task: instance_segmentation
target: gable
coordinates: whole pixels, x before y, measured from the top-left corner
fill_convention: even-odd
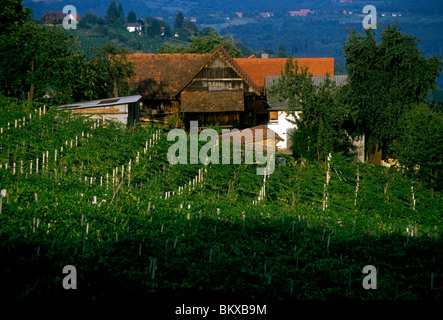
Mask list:
[[[225,81],[238,81],[242,80],[245,85],[241,87],[245,91],[253,92],[259,96],[262,92],[247,74],[234,60],[224,48],[220,44],[212,55],[201,69],[198,74],[195,75],[193,80],[198,77],[201,79],[218,81],[222,79]],[[191,81],[181,90],[187,89],[188,87],[193,81]],[[222,90],[228,89],[227,87],[219,89]],[[216,86],[212,85],[212,87],[218,87]]]
[[[182,91],[192,85],[209,88],[210,87],[216,90],[227,90],[230,85],[222,85],[220,81],[238,81],[238,88],[235,84],[232,88],[246,90],[260,94],[260,90],[256,85],[249,77],[223,48],[220,45],[213,53],[201,54],[126,54],[127,61],[134,63],[136,73],[131,90],[133,94],[139,94],[148,99],[161,99],[168,100],[173,99]],[[194,83],[195,78],[200,78],[195,81],[205,81],[211,78],[213,83]],[[239,84],[243,81],[243,87]]]
[[[213,57],[209,63],[202,68],[198,74],[194,77],[185,90],[190,91],[223,91],[227,90],[242,91],[248,87],[244,80],[218,55]]]

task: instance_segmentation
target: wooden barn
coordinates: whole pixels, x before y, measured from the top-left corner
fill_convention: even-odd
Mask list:
[[[191,120],[198,120],[200,125],[217,123],[222,127],[228,127],[243,128],[255,125],[255,102],[263,92],[239,66],[231,56],[220,46],[213,53],[207,54],[133,54],[127,55],[127,59],[135,64],[136,77],[133,92],[142,95],[142,106],[140,112],[140,121],[166,123],[170,116],[182,114],[186,127]]]

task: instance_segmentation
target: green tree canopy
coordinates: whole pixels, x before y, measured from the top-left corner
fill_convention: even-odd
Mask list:
[[[408,172],[417,176],[417,178],[428,183],[431,188],[441,190],[443,181],[443,113],[437,110],[433,110],[430,106],[424,103],[420,103],[412,105],[412,108],[405,112],[402,131],[400,136],[393,145],[393,148],[400,165],[405,166]]]
[[[117,8],[117,26],[123,26],[126,22],[124,12],[123,6],[122,5],[120,1]]]
[[[179,11],[176,16],[174,24],[174,30],[177,30],[182,28],[184,23],[184,17],[181,11]]]
[[[340,152],[348,155],[350,148],[350,140],[344,128],[344,123],[347,118],[347,108],[340,103],[338,96],[339,91],[334,82],[332,82],[327,76],[326,81],[317,86],[312,82],[312,76],[308,71],[307,67],[303,68],[298,65],[297,61],[290,57],[285,64],[285,69],[282,73],[281,78],[268,92],[269,95],[277,97],[279,101],[288,101],[289,110],[289,114],[294,116],[297,129],[293,131],[291,136],[292,144],[292,150],[295,156],[310,159],[321,160],[325,159],[330,152]]]
[[[113,96],[117,97],[120,95],[125,95],[129,94],[129,82],[131,77],[135,74],[134,67],[133,63],[127,61],[126,55],[127,51],[123,49],[119,49],[109,42],[108,44],[101,48],[102,58],[107,55],[107,59],[104,61],[104,69],[107,73],[107,77],[109,78],[112,83],[113,91]]]
[[[85,24],[97,25],[98,24],[104,24],[105,22],[102,18],[98,16],[93,13],[89,12],[87,12],[82,18],[80,22],[80,25]]]
[[[348,84],[344,91],[346,103],[352,106],[352,121],[347,124],[350,133],[360,135],[364,134],[370,161],[376,164],[380,159],[381,148],[385,156],[392,155],[391,143],[400,136],[401,128],[399,121],[413,103],[424,102],[426,96],[431,89],[435,88],[435,80],[439,75],[442,63],[441,57],[437,56],[426,58],[418,48],[418,39],[413,36],[402,33],[396,24],[382,28],[380,42],[377,44],[375,31],[371,29],[366,30],[364,35],[360,35],[354,30],[350,31],[343,49],[345,60],[345,64],[348,74]],[[376,153],[380,157],[375,157]]]
[[[278,54],[277,52],[279,58],[287,58],[288,56],[288,54],[285,46],[283,45],[285,44],[281,44],[279,47],[278,52]]]
[[[159,37],[161,33],[161,27],[160,22],[158,19],[151,17],[147,17],[146,19],[145,17],[146,30],[146,34],[151,37]]]
[[[137,19],[137,17],[134,11],[132,9],[128,14],[127,18],[127,22],[130,23],[135,23]]]
[[[110,3],[108,8],[106,12],[105,19],[107,25],[113,27],[117,25],[119,17],[119,13],[117,9],[117,6],[114,0],[112,0]]]
[[[242,57],[241,51],[236,47],[233,41],[232,37],[218,35],[216,31],[212,29],[207,36],[203,36],[199,35],[190,37],[191,43],[187,47],[183,46],[162,46],[158,51],[158,53],[211,53],[220,45],[234,58]]]

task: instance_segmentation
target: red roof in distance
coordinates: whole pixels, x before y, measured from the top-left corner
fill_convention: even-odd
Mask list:
[[[263,59],[257,58],[236,58],[234,60],[259,87],[264,87],[265,83],[265,76],[273,76],[280,75],[284,69],[287,58],[267,58]],[[295,58],[295,59],[300,67],[308,67],[308,71],[314,76],[327,74],[334,75],[334,58]]]

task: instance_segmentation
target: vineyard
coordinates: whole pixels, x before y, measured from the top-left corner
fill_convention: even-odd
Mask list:
[[[154,126],[128,128],[115,123],[96,121],[36,104],[28,104],[2,98],[0,102],[0,270],[5,278],[3,287],[10,299],[22,301],[108,301],[186,298],[236,297],[258,301],[289,301],[303,299],[432,299],[441,300],[443,291],[442,194],[425,188],[418,182],[393,168],[379,168],[333,154],[325,164],[296,161],[290,156],[277,154],[275,172],[268,176],[256,175],[256,164],[169,165],[166,154],[170,144],[165,129]],[[377,269],[377,290],[367,290],[362,287],[364,265],[374,265]],[[77,290],[65,290],[62,285],[65,265],[75,266],[77,271]]]

